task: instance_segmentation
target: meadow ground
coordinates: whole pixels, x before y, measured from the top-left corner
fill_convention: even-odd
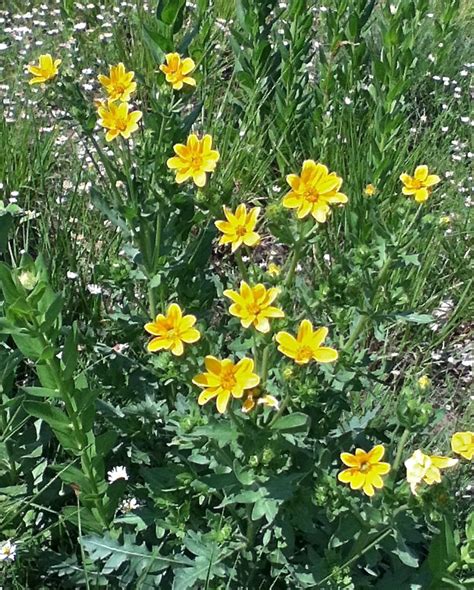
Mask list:
[[[472,313],[473,70],[472,5],[458,0],[286,0],[175,0],[139,1],[8,0],[0,5],[0,402],[0,587],[11,589],[75,588],[252,589],[318,588],[327,590],[474,589]]]

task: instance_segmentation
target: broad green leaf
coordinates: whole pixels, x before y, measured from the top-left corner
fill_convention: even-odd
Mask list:
[[[283,432],[307,432],[309,428],[310,418],[305,414],[297,412],[285,415],[278,418],[275,422],[271,427],[273,430],[277,430]]]

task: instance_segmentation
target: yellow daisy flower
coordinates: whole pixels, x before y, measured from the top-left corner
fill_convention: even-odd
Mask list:
[[[271,305],[278,295],[279,289],[274,287],[267,290],[263,284],[258,284],[253,287],[249,286],[245,281],[241,281],[239,292],[228,289],[222,293],[234,302],[229,309],[230,314],[241,319],[241,323],[244,328],[248,328],[251,324],[259,331],[263,333],[269,332],[270,328],[269,318],[279,318],[284,317],[284,312],[277,307]]]
[[[212,356],[208,356],[204,359],[207,372],[197,375],[192,382],[203,389],[198,399],[199,405],[203,405],[215,397],[217,404],[217,409],[220,413],[224,413],[231,398],[242,398],[244,391],[256,387],[260,381],[260,377],[254,372],[254,361],[247,358],[243,358],[235,365],[231,359],[220,360]]]
[[[154,321],[145,325],[145,330],[155,337],[147,344],[147,349],[150,353],[162,350],[170,350],[172,354],[179,356],[183,354],[184,350],[183,342],[188,344],[196,342],[200,339],[200,333],[194,326],[197,318],[193,315],[187,315],[183,316],[181,308],[176,304],[172,304],[167,309],[166,316],[162,314],[157,315]]]
[[[286,179],[292,190],[283,197],[283,206],[289,208],[297,209],[297,217],[301,219],[311,214],[318,223],[325,223],[330,212],[330,205],[341,204],[345,204],[348,200],[347,196],[339,192],[343,180],[333,172],[329,173],[328,169],[325,165],[317,163],[312,160],[305,160],[300,177],[295,174],[289,174]]]
[[[142,117],[142,111],[137,111],[129,112],[129,104],[122,101],[119,105],[112,103],[106,105],[102,104],[98,109],[99,120],[99,124],[108,130],[106,134],[106,141],[111,141],[120,135],[125,139],[128,139],[132,133],[138,129],[138,122]]]
[[[260,211],[260,207],[254,207],[247,212],[245,204],[240,204],[234,212],[225,206],[223,208],[227,221],[216,221],[215,225],[223,234],[219,241],[220,246],[231,242],[231,250],[233,254],[242,244],[251,247],[256,246],[260,240],[260,235],[254,231]]]
[[[474,432],[468,431],[463,432],[458,432],[454,433],[451,439],[451,447],[454,453],[461,455],[464,458],[470,461],[474,458]]]
[[[176,171],[176,182],[180,184],[191,178],[198,187],[203,187],[206,183],[206,173],[213,172],[220,157],[218,150],[212,150],[212,136],[206,135],[200,140],[195,134],[191,134],[187,140],[187,144],[177,144],[173,146],[176,156],[172,157],[167,160],[167,166],[171,169]]]
[[[43,83],[56,77],[58,73],[58,68],[62,61],[61,59],[54,60],[50,54],[39,55],[39,61],[38,65],[30,64],[28,68],[29,73],[33,74],[33,78],[28,81],[30,85]]]
[[[404,186],[402,189],[403,194],[407,196],[413,196],[417,202],[422,203],[427,200],[434,186],[440,182],[441,180],[439,176],[432,174],[430,176],[427,165],[421,165],[416,168],[413,177],[405,173],[400,174],[400,179]]]
[[[296,338],[287,332],[281,331],[277,333],[276,339],[279,345],[278,350],[287,357],[291,358],[298,364],[305,364],[312,360],[322,363],[335,362],[338,358],[338,352],[332,348],[320,346],[328,335],[328,328],[324,327],[314,330],[311,322],[305,319],[300,324]]]
[[[365,452],[363,449],[357,448],[355,454],[343,452],[340,456],[341,460],[349,468],[342,471],[337,475],[340,482],[350,484],[351,489],[362,489],[365,494],[369,496],[373,496],[375,492],[374,488],[379,489],[383,488],[384,483],[381,476],[390,472],[390,463],[380,462],[385,452],[383,445],[375,445],[371,451]]]
[[[167,65],[163,64],[160,66],[160,70],[166,75],[166,81],[172,85],[173,89],[178,90],[182,89],[184,83],[191,86],[196,86],[196,82],[194,78],[188,75],[196,68],[195,63],[190,57],[182,59],[178,53],[170,53],[165,56]]]
[[[407,472],[407,480],[410,485],[411,490],[414,495],[417,495],[417,487],[423,482],[429,485],[441,482],[441,474],[440,470],[449,467],[456,465],[459,459],[453,459],[448,457],[438,456],[430,456],[426,455],[420,450],[416,450],[410,458],[405,461],[405,465]]]
[[[132,71],[127,72],[123,63],[119,63],[118,65],[109,65],[109,76],[101,75],[97,76],[99,81],[106,91],[108,95],[108,100],[111,102],[118,100],[126,102],[130,100],[130,96],[136,89],[137,85],[133,80],[134,76],[134,72]]]

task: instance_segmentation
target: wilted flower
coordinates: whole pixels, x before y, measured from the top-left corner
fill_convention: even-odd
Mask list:
[[[321,363],[327,363],[336,361],[338,357],[338,352],[332,348],[320,346],[328,335],[328,328],[324,327],[314,330],[311,322],[305,319],[300,324],[296,338],[287,332],[283,331],[277,333],[276,338],[279,345],[278,350],[288,357],[293,359],[297,364],[306,364],[311,360],[315,360]]]
[[[272,277],[278,277],[281,273],[281,267],[276,264],[272,262],[268,265],[266,273]]]
[[[463,432],[458,432],[454,433],[451,439],[451,447],[454,453],[461,455],[464,458],[470,461],[474,458],[474,432],[468,431]]]
[[[234,213],[224,205],[223,210],[227,221],[216,220],[215,225],[223,234],[219,241],[220,246],[231,242],[231,249],[234,253],[243,243],[247,246],[252,247],[258,244],[260,240],[259,234],[255,232],[255,228],[260,211],[260,207],[254,207],[247,212],[245,204],[240,204],[237,208]]]
[[[418,380],[418,386],[419,386],[421,390],[424,390],[431,386],[431,381],[429,377],[426,375],[422,375]]]
[[[162,350],[170,350],[172,354],[179,356],[183,354],[184,350],[183,342],[188,344],[196,342],[200,339],[200,333],[194,326],[197,318],[193,315],[187,315],[183,316],[181,308],[177,304],[173,303],[167,309],[166,316],[162,314],[157,315],[154,321],[146,324],[144,329],[155,337],[147,344],[147,349],[150,353]]]
[[[242,412],[247,413],[253,410],[256,405],[264,405],[271,408],[278,410],[279,408],[279,403],[277,399],[273,396],[268,394],[262,394],[258,388],[253,388],[247,392],[246,397],[242,405]]]
[[[62,60],[58,59],[54,60],[50,54],[40,55],[38,65],[30,64],[28,68],[29,73],[33,74],[33,78],[28,81],[30,85],[43,83],[56,77],[58,73],[58,69]]]
[[[199,405],[203,405],[212,399],[217,397],[217,410],[221,413],[225,412],[231,396],[235,398],[242,398],[244,391],[256,387],[260,381],[260,377],[254,372],[254,361],[247,358],[243,358],[235,365],[231,359],[220,360],[212,356],[208,356],[204,359],[207,372],[198,375],[193,379],[193,383],[204,389],[198,399]]]
[[[364,194],[369,197],[370,197],[376,194],[377,190],[375,186],[369,182],[364,189]]]
[[[363,449],[357,448],[355,454],[347,453],[341,453],[340,457],[343,463],[349,467],[338,474],[339,481],[350,484],[351,489],[362,489],[365,494],[369,496],[373,496],[375,492],[374,488],[379,489],[383,487],[384,483],[381,476],[390,472],[390,464],[385,462],[380,462],[385,452],[383,445],[377,445],[370,451],[366,453]]]
[[[16,554],[16,544],[11,543],[11,540],[6,540],[0,547],[0,562],[5,561],[14,561]]]
[[[133,81],[134,75],[134,71],[127,72],[123,63],[109,66],[109,76],[101,75],[98,76],[98,80],[105,89],[108,95],[108,100],[111,102],[118,100],[126,102],[130,100],[130,96],[136,89],[136,82]]]
[[[216,150],[212,150],[212,136],[206,135],[200,140],[195,134],[191,134],[187,140],[187,144],[176,144],[172,147],[177,155],[167,159],[167,166],[171,169],[176,171],[175,181],[179,184],[191,178],[198,187],[203,187],[206,183],[206,173],[214,172],[220,153]]]
[[[142,117],[142,111],[137,111],[129,112],[129,104],[122,101],[119,105],[112,103],[106,105],[102,105],[98,107],[99,124],[108,130],[106,134],[106,141],[111,141],[120,134],[124,139],[128,139],[132,133],[138,129],[138,122]]]
[[[228,289],[222,293],[234,302],[228,310],[232,315],[241,319],[241,323],[244,328],[248,328],[251,324],[259,331],[263,333],[269,332],[270,328],[269,318],[280,318],[284,317],[284,312],[279,308],[271,305],[278,295],[279,289],[274,287],[267,290],[263,284],[258,284],[253,287],[249,286],[245,281],[241,281],[239,292]]]
[[[126,468],[123,466],[118,466],[113,468],[107,473],[109,485],[116,481],[120,479],[128,480],[129,478]]]
[[[342,184],[342,179],[333,172],[329,173],[328,169],[324,164],[316,163],[312,160],[305,160],[300,177],[294,174],[287,175],[286,179],[292,190],[283,198],[283,205],[284,207],[297,209],[297,216],[300,220],[310,214],[320,223],[326,222],[330,209],[330,205],[347,203],[348,197],[342,193],[338,192]]]
[[[416,450],[410,458],[405,461],[405,465],[407,472],[407,480],[410,485],[411,490],[414,495],[417,495],[417,488],[422,481],[429,485],[441,482],[441,475],[440,470],[457,464],[458,460],[447,457],[439,456],[430,456],[426,455],[420,450]]]
[[[441,181],[440,177],[436,175],[430,175],[426,165],[421,165],[416,168],[413,177],[405,173],[400,174],[400,179],[404,186],[402,189],[403,194],[407,196],[413,196],[417,202],[421,203],[427,200],[434,186]]]
[[[195,69],[195,63],[190,57],[182,59],[178,53],[170,53],[165,56],[167,64],[160,65],[160,70],[166,75],[166,81],[170,83],[175,90],[181,90],[184,84],[192,86],[196,86],[196,82],[194,78],[188,75]]]

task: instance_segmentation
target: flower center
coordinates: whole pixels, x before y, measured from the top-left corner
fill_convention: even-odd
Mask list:
[[[308,346],[302,346],[298,349],[297,354],[297,360],[302,361],[309,361],[312,357],[312,349]]]
[[[415,178],[414,178],[412,182],[412,185],[414,189],[419,189],[423,187],[423,182]]]
[[[125,88],[123,84],[119,83],[115,85],[115,90],[117,94],[122,94],[125,90]]]
[[[123,119],[118,119],[116,122],[116,129],[118,129],[120,131],[125,131],[127,127],[127,121]]]
[[[190,157],[190,165],[193,169],[197,170],[201,168],[202,166],[202,157],[199,153]]]
[[[243,237],[247,232],[245,226],[240,225],[236,227],[235,232],[238,237]]]
[[[367,473],[370,469],[370,463],[368,462],[365,462],[361,463],[359,470],[363,473]]]
[[[234,368],[232,367],[222,371],[221,376],[221,385],[223,389],[231,391],[236,384],[236,381],[234,373]]]
[[[305,191],[304,196],[305,200],[306,200],[313,203],[318,201],[319,197],[319,194],[317,190],[312,188]]]
[[[252,303],[248,305],[248,312],[254,315],[258,315],[260,313],[261,309],[260,305],[255,302],[252,302]]]

